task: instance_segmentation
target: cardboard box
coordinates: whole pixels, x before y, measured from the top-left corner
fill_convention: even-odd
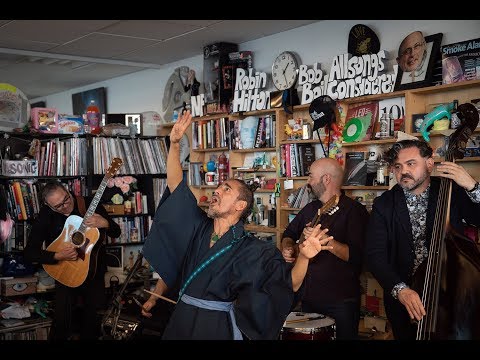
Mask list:
[[[109,215],[125,215],[124,206],[123,204],[116,205],[118,204],[103,204],[104,207]]]
[[[38,278],[36,277],[22,277],[24,278],[2,279],[0,285],[0,292],[2,296],[6,296],[23,295],[36,293]]]
[[[57,109],[53,108],[31,108],[31,116],[33,127],[42,133],[58,133],[58,114]]]

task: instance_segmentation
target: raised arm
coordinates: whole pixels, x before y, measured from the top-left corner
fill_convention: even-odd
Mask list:
[[[180,159],[180,147],[179,143],[181,139],[185,132],[192,122],[192,117],[189,109],[180,116],[174,125],[171,131],[170,136],[170,146],[167,159],[167,184],[169,188],[171,193],[175,190],[182,180],[183,176],[181,164]]]

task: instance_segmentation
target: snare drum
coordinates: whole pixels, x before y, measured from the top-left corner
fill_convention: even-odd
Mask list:
[[[321,314],[315,313],[291,312],[287,317],[281,332],[280,339],[283,340],[321,340],[325,341],[330,340],[335,340],[335,320],[332,318]]]

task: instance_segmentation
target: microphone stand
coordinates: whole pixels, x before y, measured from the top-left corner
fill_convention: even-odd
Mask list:
[[[143,255],[140,251],[134,264],[130,270],[122,286],[113,296],[112,304],[104,315],[101,324],[102,338],[107,339],[111,337],[115,340],[122,340],[122,334],[117,331],[117,327],[120,316],[123,306],[122,297],[128,284],[141,265],[143,257]],[[112,317],[112,322],[110,336],[106,334],[105,327],[110,317]]]

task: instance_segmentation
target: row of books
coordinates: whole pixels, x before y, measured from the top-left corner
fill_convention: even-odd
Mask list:
[[[34,157],[38,165],[38,176],[75,176],[87,174],[87,140],[84,138],[70,138],[64,139],[56,138],[49,140],[36,143]]]
[[[96,137],[92,139],[93,141],[93,162],[94,174],[104,174],[114,158],[119,158],[123,160],[123,165],[118,172],[121,174],[153,174],[166,173],[166,161],[168,150],[166,142],[164,137],[144,139],[135,138],[135,139],[118,138],[100,137]]]
[[[121,234],[119,238],[114,238],[108,237],[107,242],[109,244],[120,244],[131,243],[144,242],[152,223],[152,217],[150,216],[124,217],[114,217],[113,220],[119,225],[121,230]]]
[[[13,220],[27,220],[35,217],[39,212],[42,205],[41,198],[41,190],[44,183],[36,180],[38,179],[24,179],[20,180],[11,180],[6,184],[0,184],[1,197],[7,200],[7,209]],[[72,190],[75,195],[86,195],[86,187],[85,178],[76,178],[78,179],[65,180],[64,183],[69,190]]]
[[[276,118],[274,114],[263,116],[249,116],[241,120],[234,120],[230,121],[229,138],[229,150],[260,148],[270,148],[276,146]]]
[[[315,149],[314,145],[310,144],[287,144],[281,145],[281,176],[286,177],[307,176],[309,173],[309,168],[311,164],[315,161]]]
[[[229,142],[228,137],[229,120],[226,118],[221,118],[217,119],[194,121],[192,124],[192,149],[201,149],[216,148],[227,147]]]
[[[25,222],[16,222],[13,227],[10,237],[3,242],[0,247],[0,250],[4,252],[11,252],[12,250],[16,250],[23,251],[27,243],[31,228],[31,223]]]
[[[243,119],[229,120],[226,118],[196,121],[192,123],[192,149],[207,149],[227,147],[231,150],[257,148],[276,147],[275,125],[276,127],[275,115],[268,115],[266,116],[250,116]]]

